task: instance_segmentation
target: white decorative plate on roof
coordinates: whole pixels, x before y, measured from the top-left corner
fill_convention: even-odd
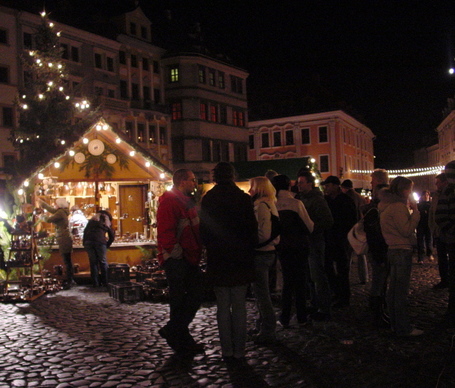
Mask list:
[[[117,159],[116,155],[112,154],[108,154],[106,157],[106,161],[110,164],[114,164],[117,160]]]
[[[97,156],[102,154],[105,148],[104,144],[101,140],[97,139],[93,139],[95,140],[91,140],[88,145],[88,150],[92,155]]]
[[[81,152],[79,152],[75,154],[74,157],[75,162],[80,164],[84,162],[85,160],[85,155]]]

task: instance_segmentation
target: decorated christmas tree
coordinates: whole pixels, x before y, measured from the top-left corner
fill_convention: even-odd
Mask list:
[[[19,178],[25,177],[39,166],[44,164],[64,150],[67,145],[78,139],[83,132],[96,120],[96,112],[84,98],[74,98],[69,86],[68,75],[62,56],[62,51],[59,41],[59,32],[55,31],[56,27],[48,18],[45,12],[41,12],[41,24],[35,34],[35,49],[24,54],[22,62],[24,67],[24,87],[20,91],[16,101],[19,114],[19,126],[11,131],[11,140],[21,155],[16,167],[16,173]]]

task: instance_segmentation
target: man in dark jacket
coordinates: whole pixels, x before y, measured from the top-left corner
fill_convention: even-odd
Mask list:
[[[349,273],[350,261],[348,257],[348,245],[347,235],[349,231],[357,221],[357,213],[354,201],[348,196],[341,191],[339,178],[335,176],[330,176],[321,184],[324,186],[325,198],[331,211],[334,221],[334,225],[326,232],[326,268],[330,282],[336,297],[334,307],[345,307],[349,305],[350,295]]]
[[[112,217],[109,212],[105,210],[101,210],[92,217],[87,224],[84,230],[83,237],[83,244],[89,256],[90,268],[92,282],[94,287],[103,286],[107,286],[108,282],[108,265],[106,257],[107,250],[113,242],[115,237],[115,233],[112,228]]]
[[[246,298],[248,284],[254,281],[254,248],[258,241],[258,228],[251,197],[236,186],[234,182],[235,171],[232,165],[226,162],[219,162],[213,170],[213,178],[216,184],[202,199],[201,208],[201,221],[200,230],[202,239],[207,251],[207,275],[213,286],[217,300],[217,318],[220,337],[222,354],[225,361],[235,363],[244,362],[247,327]]]
[[[310,269],[310,276],[315,288],[315,303],[318,311],[308,317],[315,321],[326,321],[331,319],[331,292],[325,268],[325,238],[324,233],[333,226],[333,217],[320,189],[315,187],[315,178],[310,171],[300,171],[298,177],[297,184],[299,192],[296,197],[302,201],[311,219],[314,223],[314,228],[313,232],[310,236],[310,251],[308,260]]]

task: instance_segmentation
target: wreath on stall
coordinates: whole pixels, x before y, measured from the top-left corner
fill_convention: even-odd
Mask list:
[[[87,178],[95,176],[97,177],[102,176],[106,178],[112,178],[115,171],[114,164],[118,163],[121,170],[125,169],[129,170],[128,164],[129,160],[124,154],[104,143],[98,139],[93,139],[88,144],[79,145],[74,151],[74,156],[69,156],[62,164],[62,170],[70,164],[74,165],[75,163],[79,165],[79,171],[85,171],[85,177]]]

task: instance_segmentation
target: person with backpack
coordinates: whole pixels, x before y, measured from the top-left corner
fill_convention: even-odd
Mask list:
[[[309,252],[309,242],[308,235],[313,231],[314,225],[308,214],[301,200],[295,199],[293,195],[290,191],[291,186],[291,182],[289,177],[285,175],[278,175],[272,178],[272,182],[277,192],[277,201],[276,205],[278,210],[281,227],[280,242],[278,246],[278,255],[281,265],[283,277],[282,297],[281,304],[282,309],[279,321],[285,329],[289,326],[291,315],[293,300],[294,298],[297,320],[301,325],[307,321],[307,316],[305,286],[309,278],[308,256]]]
[[[269,274],[270,268],[275,261],[276,250],[275,246],[279,243],[279,230],[278,212],[276,206],[276,191],[269,179],[262,176],[251,178],[249,192],[254,202],[254,209],[258,225],[258,240],[259,244],[256,246],[254,259],[256,280],[253,284],[253,288],[259,313],[259,318],[257,322],[258,334],[253,338],[256,344],[273,344],[276,340],[276,319],[269,288]]]

